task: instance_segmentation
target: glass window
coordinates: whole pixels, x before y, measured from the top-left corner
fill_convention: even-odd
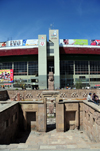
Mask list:
[[[47,46],[54,46],[54,43],[52,42],[47,42]]]
[[[30,61],[32,62],[28,62],[28,74],[31,75],[37,75],[38,77],[38,61]]]
[[[90,61],[90,74],[100,74],[100,61]]]
[[[75,61],[75,74],[88,74],[88,61]]]
[[[47,73],[52,72],[54,73],[54,60],[52,61],[48,61],[47,64]]]
[[[74,80],[73,79],[61,78],[60,82],[61,84],[61,88],[69,87],[73,86],[73,82]]]
[[[6,63],[0,63],[0,69],[12,69],[12,63],[8,63],[10,62]]]
[[[27,75],[27,62],[14,62],[14,75]]]
[[[54,49],[47,49],[47,53],[54,53]]]
[[[69,75],[74,73],[73,68],[73,61],[69,61],[63,60],[60,62],[60,74],[63,75]]]
[[[90,81],[100,81],[100,78],[90,78]]]

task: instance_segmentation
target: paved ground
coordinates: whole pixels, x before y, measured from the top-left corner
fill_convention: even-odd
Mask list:
[[[67,150],[68,151],[78,150],[76,151],[87,151],[91,150],[100,151],[100,143],[95,143],[91,142],[85,133],[86,132],[75,130],[70,130],[66,132],[56,132],[55,128],[54,130],[50,131],[46,133],[43,133],[32,131],[31,132],[29,135],[29,137],[28,134],[29,133],[21,133],[20,137],[16,140],[16,143],[8,145],[0,145],[0,150],[7,151],[20,151],[25,150],[29,151],[34,150],[48,151],[50,150],[55,151],[59,150],[63,151]]]

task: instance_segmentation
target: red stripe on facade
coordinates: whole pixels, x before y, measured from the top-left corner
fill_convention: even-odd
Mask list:
[[[60,50],[60,54],[100,54],[100,48],[86,48],[82,47],[84,48],[80,47],[82,48],[78,47],[79,48],[75,47],[60,47],[59,50]],[[25,49],[1,49],[0,52],[0,56],[9,56],[24,55],[34,55],[38,54],[38,48],[27,48]]]
[[[26,49],[4,49],[2,50],[1,48],[0,52],[0,56],[10,56],[23,55],[32,55],[30,54],[34,55],[38,54],[38,48],[28,48]]]
[[[100,48],[86,48],[82,47],[84,48],[70,47],[61,47],[59,48],[60,50],[60,54],[100,54]]]

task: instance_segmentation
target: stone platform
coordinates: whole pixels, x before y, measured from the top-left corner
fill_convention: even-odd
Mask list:
[[[26,140],[26,137],[27,133],[20,133],[20,135],[14,144],[6,145],[0,145],[0,150],[11,151],[16,150],[14,151],[31,150],[39,150],[43,151],[43,150],[47,151],[52,150],[65,150],[70,151],[74,150],[82,151],[86,150],[87,151],[89,150],[94,151],[94,150],[99,151],[100,149],[100,144],[98,143],[94,143],[90,141],[88,137],[85,133],[84,131],[73,130],[69,130],[69,131],[62,133],[64,132],[56,132],[56,129],[53,130],[46,133],[41,132],[31,131],[28,138]]]

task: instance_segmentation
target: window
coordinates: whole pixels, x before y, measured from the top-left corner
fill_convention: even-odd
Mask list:
[[[70,79],[64,78],[66,79],[62,78],[61,78],[60,82],[61,84],[61,88],[67,87],[68,85],[68,87],[73,86],[73,83],[74,79]]]
[[[14,75],[27,75],[27,62],[14,62]]]
[[[54,49],[47,49],[47,53],[54,53]]]
[[[90,74],[100,74],[100,61],[90,61]]]
[[[75,74],[88,74],[88,61],[75,61]]]
[[[47,46],[54,46],[54,43],[53,42],[49,43],[51,42],[47,42]]]
[[[64,76],[69,75],[70,75],[74,73],[73,68],[73,61],[69,61],[63,60],[60,62],[60,74],[62,75],[66,75]]]
[[[90,81],[100,81],[100,78],[90,78]]]
[[[48,73],[52,71],[54,74],[54,60],[50,61],[50,59],[47,63],[47,73]]]
[[[12,63],[8,63],[10,62],[6,63],[0,63],[0,69],[12,69]]]
[[[31,82],[36,82],[37,84],[38,80],[39,79],[31,79]]]
[[[79,79],[85,79],[87,77],[83,76],[79,76]]]
[[[38,76],[38,61],[32,61],[28,63],[28,74],[30,75],[34,75]]]

